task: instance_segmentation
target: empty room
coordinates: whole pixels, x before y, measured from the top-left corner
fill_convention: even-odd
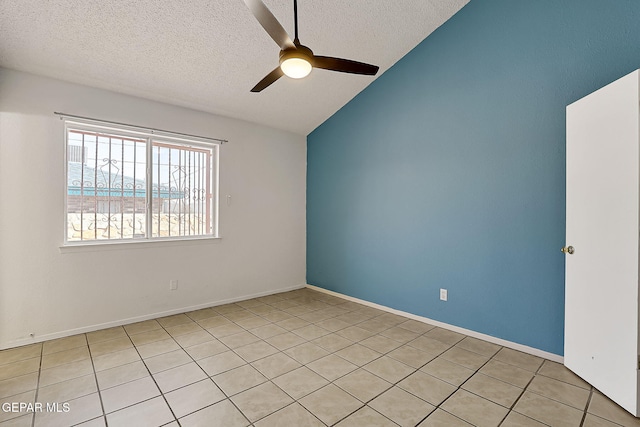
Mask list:
[[[640,426],[640,24],[640,2],[633,0],[298,0],[149,1],[0,0],[0,427],[83,426],[216,426],[625,427]]]

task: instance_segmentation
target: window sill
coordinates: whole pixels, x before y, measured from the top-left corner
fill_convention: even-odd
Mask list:
[[[215,237],[207,236],[205,237],[200,237],[173,239],[134,240],[128,241],[101,241],[98,243],[91,242],[71,243],[58,247],[61,253],[68,253],[119,250],[153,248],[179,246],[187,246],[209,244],[219,243],[222,237]]]

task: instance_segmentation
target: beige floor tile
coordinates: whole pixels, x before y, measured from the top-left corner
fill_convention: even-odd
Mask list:
[[[205,330],[199,330],[199,331],[178,335],[174,337],[175,341],[182,347],[187,347],[212,341],[215,339],[212,335]]]
[[[329,334],[330,332],[322,328],[312,324],[308,326],[290,331],[296,334],[309,341],[316,339]]]
[[[302,365],[290,357],[283,353],[277,353],[251,363],[257,369],[268,378],[272,379],[286,373],[298,368]]]
[[[263,340],[277,335],[282,334],[288,331],[274,324],[270,324],[264,325],[253,329],[252,328],[250,332]]]
[[[516,366],[529,371],[536,372],[541,365],[544,359],[508,348],[502,348],[494,357],[494,359],[508,364]]]
[[[156,319],[164,328],[173,327],[186,324],[193,323],[193,320],[184,314],[178,314],[169,316]]]
[[[289,314],[282,311],[276,310],[278,311],[274,311],[267,313],[263,314],[262,317],[274,323],[289,319],[293,317]]]
[[[397,327],[393,327],[380,332],[380,335],[387,337],[403,344],[413,340],[421,334],[403,328]]]
[[[158,397],[148,400],[107,415],[107,420],[110,427],[116,427],[147,426],[159,426],[170,422],[175,419],[166,403],[162,397]]]
[[[493,378],[479,373],[477,373],[461,386],[462,388],[479,396],[505,407],[510,408],[520,396],[524,390],[517,387]]]
[[[0,423],[0,427],[31,427],[33,418],[35,414],[31,413],[29,414],[20,416]]]
[[[78,347],[87,347],[87,339],[85,334],[76,335],[47,341],[43,343],[42,352],[43,356],[62,351],[72,349]]]
[[[526,387],[534,376],[534,372],[493,359],[492,359],[483,366],[478,372],[491,376],[504,382],[506,382],[521,388]]]
[[[295,359],[302,364],[306,364],[325,356],[329,354],[327,351],[316,345],[308,342],[303,344],[290,348],[284,351],[286,354]]]
[[[88,346],[77,347],[52,353],[46,354],[42,356],[41,367],[42,369],[46,369],[65,364],[79,361],[90,358],[89,350]]]
[[[168,402],[176,417],[180,418],[197,411],[205,407],[221,401],[225,399],[224,393],[213,383],[211,379],[206,379],[201,381],[170,392],[165,395]]]
[[[361,368],[335,381],[334,384],[346,391],[364,403],[368,402],[385,391],[392,387],[392,384],[371,373],[368,371]]]
[[[24,403],[35,403],[36,390],[32,390],[30,391],[24,392],[16,395],[0,398],[0,423],[4,422],[11,419],[17,418],[24,414],[24,412],[19,412],[20,410],[18,407],[18,413],[14,410],[6,411],[2,409],[5,404]]]
[[[200,366],[209,376],[213,376],[219,374],[246,364],[245,361],[232,351],[228,351],[196,361]]]
[[[382,335],[375,335],[359,342],[360,344],[376,351],[383,354],[391,351],[403,345],[403,344],[397,341]]]
[[[153,377],[164,394],[170,391],[199,381],[206,378],[207,376],[200,366],[194,362],[170,369],[153,375]]]
[[[454,345],[448,344],[437,340],[437,339],[427,337],[424,335],[406,343],[410,346],[426,352],[436,356],[440,355],[446,351]]]
[[[434,339],[450,345],[454,345],[466,337],[465,335],[456,332],[441,328],[435,327],[424,334],[425,337]]]
[[[420,371],[417,371],[398,383],[397,386],[431,404],[437,406],[456,391],[457,388],[448,383]]]
[[[415,372],[415,369],[407,365],[387,356],[383,356],[364,366],[363,368],[391,383],[395,383],[399,381],[414,372]]]
[[[292,317],[290,318],[276,323],[276,324],[281,327],[289,331],[290,331],[304,327],[310,325],[310,323],[306,321],[296,317]]]
[[[596,416],[592,414],[586,414],[586,416],[582,427],[620,427],[620,424],[615,423]],[[639,423],[634,425],[640,425],[640,421]]]
[[[230,313],[224,315],[225,317],[234,322],[241,320],[253,319],[258,317],[249,311],[245,309],[244,309]]]
[[[390,325],[380,320],[376,319],[365,320],[365,321],[358,324],[359,327],[368,331],[375,334],[378,334],[390,328]]]
[[[243,311],[245,309],[244,308],[234,303],[228,303],[230,304],[226,304],[212,307],[210,308],[220,314],[227,314],[239,311]]]
[[[361,427],[365,426],[378,427],[397,427],[398,425],[374,410],[366,406],[365,406],[341,421],[335,427]]]
[[[198,321],[216,316],[220,317],[219,316],[217,312],[210,308],[203,308],[205,309],[201,309],[185,313],[188,317],[195,321]]]
[[[101,394],[104,409],[107,414],[138,403],[160,395],[160,391],[151,377],[145,377],[108,389],[102,391]]]
[[[475,373],[475,371],[449,361],[441,357],[438,357],[427,364],[420,369],[422,371],[455,386],[459,386]]]
[[[90,359],[86,359],[81,361],[58,366],[50,369],[41,370],[40,375],[39,386],[41,387],[79,377],[93,373],[93,367]]]
[[[184,348],[184,349],[194,360],[198,360],[228,351],[230,349],[216,339],[207,342]]]
[[[533,392],[571,406],[582,411],[586,410],[586,405],[590,395],[590,391],[547,377],[536,375],[527,388],[527,391]]]
[[[358,326],[351,326],[344,329],[338,331],[335,333],[351,341],[356,342],[361,341],[370,337],[376,333],[362,328]]]
[[[25,375],[33,372],[37,372],[40,367],[40,357],[35,357],[37,358],[26,359],[13,362],[2,365],[0,365],[0,381]]]
[[[219,340],[229,348],[233,349],[257,342],[261,339],[247,331],[244,331],[239,333],[219,338]]]
[[[38,402],[65,402],[87,395],[98,392],[95,375],[90,374],[81,377],[39,388],[38,393]]]
[[[295,399],[299,399],[315,391],[328,384],[328,381],[308,368],[306,367],[302,367],[289,372],[274,379],[273,382],[290,396]]]
[[[89,344],[92,344],[103,341],[109,341],[115,339],[122,338],[126,338],[127,334],[122,326],[119,326],[106,329],[90,332],[86,334],[87,340]]]
[[[485,356],[457,347],[452,347],[441,355],[441,357],[451,362],[456,363],[460,365],[473,370],[477,370],[482,366],[489,360],[489,356]]]
[[[294,403],[266,417],[255,423],[255,427],[289,427],[293,426],[316,427],[322,427],[326,426],[298,403]]]
[[[332,354],[307,364],[309,365],[306,366],[331,382],[358,368],[357,366],[347,361],[336,355]]]
[[[305,343],[305,339],[291,332],[285,332],[287,333],[277,335],[269,338],[265,340],[270,344],[275,347],[282,351],[296,346]]]
[[[485,341],[472,337],[467,336],[463,340],[456,344],[456,346],[472,352],[486,356],[491,357],[497,353],[502,347],[499,345]]]
[[[238,327],[232,322],[223,316],[217,314],[213,317],[205,318],[198,321],[199,326],[205,329],[213,329],[225,326],[231,326]]]
[[[269,381],[256,387],[252,388],[230,398],[234,403],[250,421],[254,422],[281,409],[294,401],[291,398],[275,385]]]
[[[515,411],[546,424],[561,427],[572,427],[579,426],[583,416],[583,412],[569,406],[528,391],[525,392],[516,404],[513,409]],[[544,408],[543,412],[540,408]]]
[[[168,333],[174,338],[178,336],[197,332],[204,331],[204,328],[199,325],[198,323],[194,322],[186,323],[168,327],[165,328]]]
[[[548,360],[545,360],[542,366],[538,372],[538,375],[541,375],[559,380],[569,384],[589,390],[591,389],[591,385],[586,382],[563,365],[559,363]]]
[[[335,354],[352,363],[358,366],[362,366],[380,357],[381,354],[369,348],[356,343],[351,346],[345,348],[334,353]]]
[[[332,318],[316,323],[316,325],[331,332],[335,332],[339,330],[344,329],[352,325],[351,324],[334,318]]]
[[[347,339],[335,333],[331,333],[318,338],[311,341],[313,344],[317,345],[330,352],[334,352],[340,350],[349,346],[353,344],[353,341]]]
[[[435,356],[427,352],[422,351],[408,345],[404,345],[392,351],[387,354],[388,356],[417,369],[421,367],[431,361]]]
[[[172,338],[164,340],[158,341],[136,347],[140,355],[141,356],[146,359],[157,355],[174,351],[180,348],[176,341]]]
[[[130,381],[150,376],[145,364],[141,361],[136,361],[128,364],[119,366],[102,371],[96,373],[99,388],[103,390],[123,384]]]
[[[126,349],[96,357],[93,357],[93,362],[96,373],[97,372],[134,362],[140,360],[140,357],[135,348],[131,347]]]
[[[161,325],[154,319],[149,320],[126,325],[123,326],[126,331],[130,335],[132,335],[141,333],[146,332],[157,329],[161,329]]]
[[[96,357],[110,353],[127,349],[133,347],[131,340],[126,336],[117,338],[98,342],[93,342],[89,345],[91,354],[92,357]]]
[[[299,403],[327,425],[331,425],[344,418],[363,406],[361,402],[350,395],[333,384],[328,385],[301,399]]]
[[[213,380],[220,389],[228,396],[232,396],[263,383],[267,381],[267,378],[249,364],[242,366],[212,377]]]
[[[238,321],[234,322],[243,328],[248,329],[254,329],[263,326],[271,324],[271,322],[259,316],[255,316],[251,318],[236,320]]]
[[[244,346],[233,349],[241,357],[248,362],[252,362],[257,360],[279,352],[276,348],[261,340],[254,343]]]
[[[441,409],[454,415],[477,427],[495,427],[504,419],[509,410],[497,404],[468,392],[460,389],[452,396],[441,405]]]
[[[548,425],[543,424],[531,418],[525,416],[514,411],[511,411],[505,419],[501,426],[502,427],[544,427]],[[587,427],[586,423],[583,427]]]
[[[33,372],[28,374],[0,381],[0,398],[14,395],[36,389],[38,384],[38,372]]]
[[[250,423],[234,405],[228,400],[224,400],[211,406],[206,407],[179,420],[182,427],[247,427]]]
[[[89,420],[77,425],[77,427],[106,427],[106,423],[104,415],[100,417]],[[168,424],[166,427],[170,427]]]
[[[40,357],[42,352],[42,343],[38,343],[25,346],[8,349],[0,351],[0,366],[11,363],[33,358]]]
[[[417,427],[472,427],[472,425],[452,415],[447,412],[440,409],[437,409],[432,413],[422,422]]]
[[[151,357],[151,358],[144,359],[144,362],[150,372],[153,374],[179,366],[192,362],[194,360],[184,350],[180,349],[174,351]]]
[[[43,426],[50,427],[65,427],[75,425],[85,421],[93,419],[102,415],[102,408],[100,403],[100,399],[97,393],[94,393],[69,401],[69,412],[45,412],[37,413],[35,417],[35,427],[39,427]]]
[[[139,346],[151,343],[153,342],[165,340],[172,337],[163,329],[156,329],[151,331],[143,332],[139,333],[131,336],[131,340],[135,346]]]
[[[248,308],[248,310],[255,314],[260,315],[261,315],[272,312],[277,310],[276,308],[266,304],[264,304],[260,306],[256,306]]]
[[[397,387],[393,387],[367,404],[374,409],[393,421],[402,426],[415,426],[435,409],[436,407]]]
[[[436,327],[435,326],[427,323],[411,319],[403,322],[397,325],[397,326],[417,333],[422,334]]]
[[[588,409],[588,412],[599,417],[622,425],[626,427],[629,426],[633,427],[640,426],[640,420],[634,417],[625,410],[600,393],[594,390],[590,402]]]

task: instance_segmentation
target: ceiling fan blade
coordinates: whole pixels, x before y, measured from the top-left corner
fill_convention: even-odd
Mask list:
[[[286,31],[271,12],[261,0],[244,0],[245,3],[265,30],[278,45],[282,50],[296,48]]]
[[[345,59],[321,56],[314,56],[312,67],[347,73],[370,75],[375,75],[378,71],[380,67],[355,61]]]
[[[260,81],[255,87],[251,89],[251,92],[259,92],[266,88],[280,78],[284,74],[279,66],[271,72]]]

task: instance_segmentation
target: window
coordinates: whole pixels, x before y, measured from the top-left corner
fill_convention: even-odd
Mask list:
[[[71,244],[120,241],[182,239],[218,236],[218,157],[220,140],[211,141],[203,138],[190,137],[166,132],[67,119],[65,127],[66,143],[66,243]]]

